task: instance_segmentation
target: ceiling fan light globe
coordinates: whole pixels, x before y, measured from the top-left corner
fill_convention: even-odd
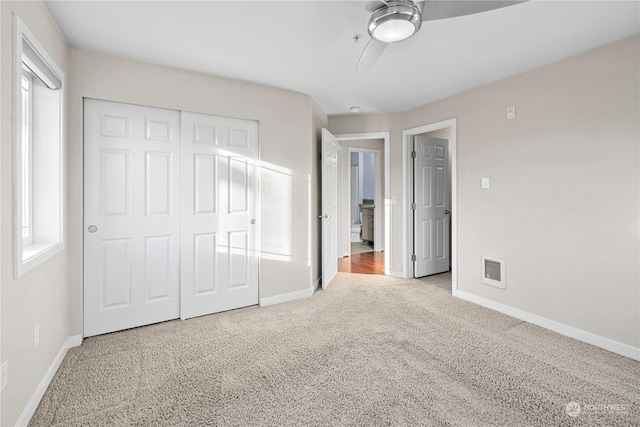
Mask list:
[[[386,43],[392,43],[406,39],[410,37],[420,29],[422,21],[420,11],[416,5],[411,2],[389,1],[388,4],[374,11],[371,16],[368,27],[369,34],[376,40]]]
[[[392,43],[404,40],[412,36],[416,31],[415,26],[410,22],[402,20],[389,20],[379,25],[373,30],[372,37],[379,41],[387,43]]]

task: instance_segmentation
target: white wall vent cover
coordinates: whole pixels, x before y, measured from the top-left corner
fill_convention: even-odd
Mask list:
[[[505,267],[505,261],[502,259],[483,256],[482,259],[482,283],[499,288],[506,288]]]

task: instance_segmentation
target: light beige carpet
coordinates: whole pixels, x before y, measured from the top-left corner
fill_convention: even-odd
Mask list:
[[[328,425],[454,425],[469,426],[640,425],[640,372],[639,363],[452,297],[446,290],[419,281],[340,273],[330,287],[305,300],[263,308],[253,307],[185,321],[175,321],[87,339],[80,347],[71,349],[32,419],[32,426],[103,426]]]

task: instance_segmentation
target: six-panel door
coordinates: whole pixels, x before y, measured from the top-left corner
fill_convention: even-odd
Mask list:
[[[182,280],[181,316],[184,319],[245,306],[258,304],[257,204],[258,174],[258,122],[182,112],[182,226],[181,230],[182,248],[181,274]]]
[[[87,99],[85,103],[84,224],[85,247],[84,266],[84,290],[85,337],[157,322],[179,317],[179,235],[180,113],[176,111]]]
[[[322,128],[322,154],[321,158],[322,162],[322,213],[321,217],[322,223],[322,288],[326,289],[337,273],[338,257],[338,200],[337,196],[338,180],[338,168],[337,164],[338,154],[338,142],[335,136],[331,134],[328,130]]]
[[[433,138],[422,135],[415,135],[414,150],[416,154],[414,165],[414,201],[415,205],[414,218],[414,247],[416,258],[414,270],[414,278],[449,271],[449,244],[448,187],[448,140]]]

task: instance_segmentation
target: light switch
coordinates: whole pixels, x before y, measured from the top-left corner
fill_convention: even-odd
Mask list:
[[[506,108],[506,118],[510,120],[515,118],[516,116],[515,106],[510,106]]]
[[[489,189],[491,185],[490,178],[488,177],[482,177],[481,180],[481,188],[484,189]]]

